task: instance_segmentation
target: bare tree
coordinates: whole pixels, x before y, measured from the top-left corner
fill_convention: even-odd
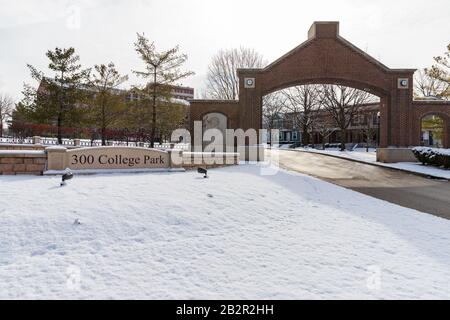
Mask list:
[[[239,91],[239,80],[236,71],[239,68],[261,68],[265,64],[262,56],[253,49],[245,48],[242,47],[238,49],[221,50],[214,56],[208,68],[207,79],[207,86],[205,96],[207,98],[213,99],[234,100],[238,99]]]
[[[12,116],[12,114],[14,107],[14,103],[11,97],[7,95],[4,95],[0,94],[0,137],[4,136],[3,135],[3,126],[5,122]]]
[[[414,94],[416,98],[425,97],[441,97],[441,98],[445,97],[450,89],[450,83],[447,83],[436,77],[430,76],[426,69],[420,69],[415,73],[414,78]]]
[[[312,135],[315,132],[317,132],[321,138],[322,142],[322,149],[325,149],[326,139],[328,139],[331,134],[336,131],[335,124],[332,118],[324,111],[319,109],[320,110],[315,110],[312,116],[313,120],[312,125],[310,131]]]
[[[157,52],[154,43],[149,41],[143,34],[137,34],[138,38],[134,45],[136,51],[145,65],[145,71],[132,71],[137,75],[149,80],[142,92],[151,97],[152,120],[152,124],[150,136],[150,147],[153,149],[156,135],[157,117],[157,102],[168,98],[170,94],[170,85],[174,85],[177,81],[195,74],[190,71],[182,71],[181,68],[187,59],[187,55],[179,53],[179,47],[177,46],[166,51]]]
[[[347,130],[354,118],[358,114],[360,106],[375,101],[374,96],[367,92],[353,88],[340,85],[323,85],[321,92],[321,105],[334,121],[340,132],[341,137],[340,140],[341,148],[340,146],[341,151],[344,151],[347,140]]]
[[[436,63],[429,69],[425,69],[427,74],[431,77],[438,80],[443,82],[443,83],[447,84],[446,90],[441,95],[441,97],[448,99],[450,98],[450,43],[447,47],[447,52],[442,56],[433,57]]]
[[[269,94],[263,97],[263,107],[262,111],[263,115],[263,127],[269,131],[270,141],[270,145],[272,145],[272,139],[271,130],[275,128],[275,121],[281,118],[283,109],[285,105],[285,98],[281,94],[277,92],[278,93]]]
[[[365,117],[366,121],[365,122],[362,126],[361,128],[361,132],[366,141],[366,152],[369,152],[369,148],[372,143],[374,140],[375,136],[377,133],[378,129],[374,124],[374,120],[377,116],[376,114],[372,112],[369,113],[361,111],[358,116],[361,117]]]
[[[314,117],[313,118],[314,113],[318,108],[320,103],[319,98],[320,91],[318,85],[302,85],[283,90],[282,93],[287,99],[286,108],[293,113],[295,122],[294,126],[300,128],[302,132],[302,144],[307,146],[310,142],[310,131]]]

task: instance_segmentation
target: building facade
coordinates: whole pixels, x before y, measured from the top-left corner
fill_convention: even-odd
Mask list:
[[[346,142],[353,144],[364,144],[369,143],[369,145],[374,147],[379,144],[380,103],[372,103],[360,107],[358,112],[354,117],[347,130],[347,135]],[[311,120],[310,130],[308,131],[310,144],[335,144],[341,142],[340,129],[333,124],[333,120],[324,110],[315,113]],[[281,113],[273,122],[272,129],[279,129],[279,144],[285,144],[302,145],[302,131],[298,123],[298,118],[303,115],[291,112]],[[266,125],[263,129],[269,129]],[[270,141],[269,137],[266,141]]]

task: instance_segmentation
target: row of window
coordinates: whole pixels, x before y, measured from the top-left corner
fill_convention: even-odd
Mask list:
[[[193,95],[194,93],[193,89],[174,89],[173,92],[178,93],[190,94]]]

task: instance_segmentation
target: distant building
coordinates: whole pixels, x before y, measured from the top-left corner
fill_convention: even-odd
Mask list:
[[[169,88],[171,93],[169,99],[172,104],[176,105],[180,105],[184,107],[185,111],[185,115],[184,122],[181,127],[188,128],[189,120],[189,107],[190,105],[189,100],[194,98],[194,88],[181,86],[170,85],[166,87]],[[115,94],[123,95],[126,102],[138,101],[142,99],[144,95],[141,90],[131,89],[122,89],[114,88],[109,91]],[[46,78],[45,80],[41,81],[37,90],[40,94],[46,94],[47,90],[47,83],[54,82],[54,80],[50,78]],[[95,88],[88,84],[80,84],[77,89],[81,91],[93,92],[95,95]],[[77,106],[79,108],[86,108],[89,106],[85,104],[78,103]]]
[[[185,100],[189,100],[194,99],[194,88],[181,86],[169,86],[172,88],[171,92],[173,97],[177,99]]]
[[[372,145],[376,145],[378,141],[379,115],[378,115],[380,106],[378,102],[365,105],[361,107],[360,111],[354,118],[347,130],[347,143],[366,143],[366,137],[365,131],[370,127],[373,132]],[[278,118],[273,121],[273,129],[279,129],[279,144],[296,144],[300,145],[302,140],[302,133],[296,120],[299,116],[299,113],[290,112],[280,114]],[[339,129],[330,125],[329,130],[329,135],[325,139],[324,143],[331,143],[329,144],[339,143],[341,139]],[[321,144],[323,139],[318,129],[313,126],[310,131],[310,144]],[[318,123],[325,121],[327,123],[333,123],[326,111],[321,111],[315,115],[313,122]]]
[[[193,99],[194,99],[194,88],[182,86],[169,85],[171,86],[167,86],[171,89],[171,95],[174,99],[187,101]],[[126,97],[126,101],[135,101],[140,99],[140,94],[135,91],[131,90],[119,89],[113,89],[111,90],[118,93],[122,93],[128,91],[129,91]],[[41,81],[38,88],[38,92],[44,93],[46,89],[45,81]],[[81,85],[79,89],[82,90],[92,91],[94,89],[88,85]],[[47,81],[53,81],[55,80],[48,78]]]

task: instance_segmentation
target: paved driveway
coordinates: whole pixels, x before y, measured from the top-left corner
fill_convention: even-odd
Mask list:
[[[314,176],[323,180],[384,200],[406,207],[429,213],[450,219],[450,182],[441,180],[435,180],[391,169],[374,166],[322,155],[303,152],[289,151],[279,150],[279,157],[280,167]],[[273,151],[266,151],[269,156]]]

